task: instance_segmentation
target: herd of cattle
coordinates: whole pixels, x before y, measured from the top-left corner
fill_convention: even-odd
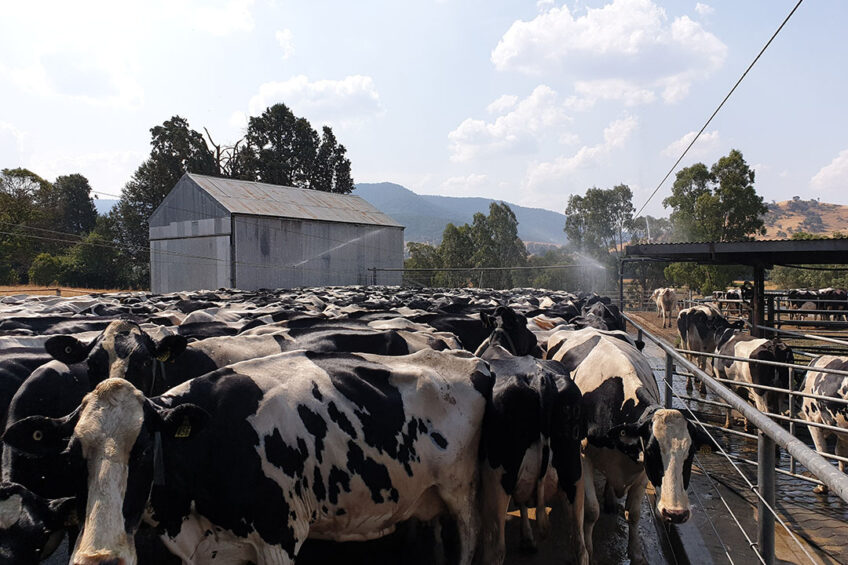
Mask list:
[[[391,534],[402,524],[418,523],[453,543],[433,544],[458,564],[504,562],[504,524],[510,501],[522,511],[522,549],[535,547],[527,506],[536,507],[537,535],[551,534],[566,561],[585,564],[591,561],[593,528],[600,511],[593,473],[604,475],[603,509],[612,510],[624,495],[629,527],[628,550],[633,562],[645,562],[637,527],[647,482],[657,490],[657,512],[670,522],[686,521],[690,511],[686,492],[695,451],[713,442],[677,410],[663,409],[653,373],[639,343],[625,333],[619,309],[600,296],[526,290],[497,292],[470,289],[426,292],[385,288],[340,287],[294,292],[200,292],[178,295],[115,294],[98,298],[12,297],[0,300],[0,416],[4,421],[0,494],[0,563],[33,564],[49,556],[67,531],[73,565],[130,565],[151,560],[148,542],[182,563],[292,564],[306,540],[365,541]]]
[[[0,426],[3,430],[0,494],[0,563],[29,564],[45,559],[68,533],[72,565],[128,565],[164,562],[157,549],[181,563],[292,564],[306,540],[363,541],[390,535],[402,524],[422,523],[453,542],[434,546],[457,563],[502,563],[506,555],[505,520],[510,501],[521,510],[521,549],[536,548],[527,507],[536,507],[537,534],[557,539],[564,562],[590,563],[593,528],[601,509],[594,478],[603,476],[602,509],[613,512],[624,496],[631,562],[645,562],[637,527],[648,481],[657,491],[657,513],[671,523],[685,522],[690,514],[687,490],[695,450],[714,447],[713,440],[676,410],[663,408],[653,372],[640,343],[627,334],[617,306],[600,296],[535,290],[489,291],[475,289],[418,291],[377,287],[340,287],[299,291],[217,291],[167,295],[119,294],[97,298],[15,297],[0,299]],[[681,310],[676,320],[684,348],[751,359],[792,362],[792,351],[779,341],[752,338],[708,305]],[[718,376],[745,383],[785,386],[786,370],[747,362],[699,359],[700,366]],[[846,426],[846,407],[807,397],[801,413],[810,421]],[[831,397],[848,395],[848,382],[831,374],[810,371],[805,391]],[[777,396],[755,390],[749,394],[759,409],[777,413]],[[816,368],[846,368],[848,358],[821,357],[812,364]],[[815,445],[823,450],[825,436],[817,429]],[[837,452],[848,453],[848,444],[838,441]]]

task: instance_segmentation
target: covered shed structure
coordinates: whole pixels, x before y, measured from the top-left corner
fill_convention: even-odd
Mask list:
[[[378,283],[390,285],[400,284],[401,272],[381,272],[381,280],[373,282],[371,269],[398,268],[403,264],[403,226],[361,198],[354,196],[186,173],[149,218],[151,265],[151,290],[156,293],[228,287],[244,289],[277,288]]]
[[[685,262],[719,265],[746,265],[753,267],[752,336],[763,336],[765,321],[765,293],[764,286],[765,270],[777,265],[790,266],[801,265],[848,264],[848,238],[831,239],[797,240],[761,240],[733,242],[707,242],[640,244],[626,246],[621,263],[640,261]],[[623,278],[620,276],[620,295],[623,304]]]

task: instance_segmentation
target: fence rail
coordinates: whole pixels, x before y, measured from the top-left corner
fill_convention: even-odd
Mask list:
[[[665,353],[665,406],[671,409],[673,397],[683,400],[672,388],[676,365],[701,382],[724,403],[704,400],[711,405],[723,405],[738,412],[757,428],[757,459],[756,463],[745,458],[731,455],[721,448],[721,452],[749,485],[758,500],[758,539],[755,550],[760,560],[768,565],[774,564],[774,530],[776,519],[809,557],[809,555],[786,524],[775,512],[775,482],[777,473],[795,476],[795,461],[800,463],[816,477],[811,482],[823,484],[848,504],[848,477],[837,469],[828,459],[809,447],[801,440],[793,435],[795,423],[809,423],[794,417],[793,396],[811,396],[789,388],[780,390],[789,395],[790,415],[788,419],[790,431],[785,430],[781,425],[749,404],[724,384],[700,369],[682,353],[648,331],[637,321],[624,314],[625,319],[638,331],[640,339],[647,339],[657,345]],[[775,468],[775,445],[780,446],[791,456],[791,471],[786,471]],[[757,466],[757,485],[752,485],[736,466],[736,462]],[[790,367],[789,376],[791,381],[794,371],[809,370],[809,367],[768,362],[769,364]],[[715,426],[703,423],[687,408],[698,423],[709,433],[708,428],[719,429]],[[753,439],[755,436],[732,430],[721,431]],[[733,387],[745,384],[733,382]],[[685,397],[692,401],[700,401],[692,397]],[[749,359],[737,358],[750,363]]]

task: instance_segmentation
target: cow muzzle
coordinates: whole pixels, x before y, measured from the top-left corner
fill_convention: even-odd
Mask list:
[[[688,509],[678,510],[673,510],[665,508],[662,508],[661,513],[664,520],[668,522],[676,524],[685,522],[689,519],[690,515],[690,511]]]
[[[122,558],[114,556],[105,556],[101,555],[99,556],[94,556],[90,557],[78,556],[73,562],[74,565],[126,565],[126,561]]]

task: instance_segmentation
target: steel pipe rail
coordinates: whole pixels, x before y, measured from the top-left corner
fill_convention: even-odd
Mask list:
[[[778,424],[751,406],[744,400],[729,389],[701,370],[672,347],[648,332],[637,322],[625,314],[622,314],[628,322],[659,347],[678,364],[686,369],[707,386],[711,392],[725,401],[735,410],[744,416],[764,434],[789,453],[828,487],[833,494],[848,502],[848,477],[836,468],[824,458],[785,430]]]

